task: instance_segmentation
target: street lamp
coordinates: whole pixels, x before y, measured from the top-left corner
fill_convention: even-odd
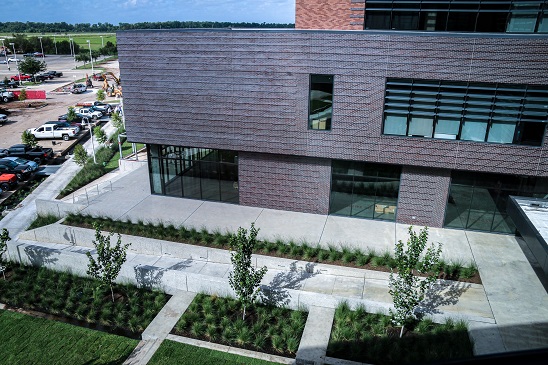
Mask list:
[[[18,62],[16,55],[14,44],[15,43],[8,43],[12,46],[14,55],[15,62],[18,72],[19,81],[19,85],[22,85],[21,78],[20,69],[19,71]]]
[[[104,38],[103,37],[105,36],[99,36],[101,37],[102,47],[104,47]]]
[[[93,159],[95,164],[97,163],[96,160],[95,152],[95,148],[93,138],[93,134],[92,127],[90,123],[89,119],[88,117],[87,122],[90,133],[90,137],[92,145]]]
[[[90,40],[87,40],[88,45],[89,49],[90,58],[92,70],[92,74],[93,76],[94,72],[93,62],[91,48],[90,44]]]
[[[69,38],[70,43],[71,47],[71,54],[73,57],[74,65],[75,70],[76,68],[76,63],[75,54],[75,50],[74,45],[73,38]]]
[[[55,51],[56,55],[58,54],[56,42],[56,37],[57,36],[53,35],[54,41]]]
[[[7,58],[7,53],[4,42],[5,39],[1,39],[2,43],[2,47],[4,54],[6,62],[6,64],[9,70],[9,68]]]
[[[45,56],[44,54],[42,41],[42,37],[38,37],[40,41],[42,56],[43,61]]]

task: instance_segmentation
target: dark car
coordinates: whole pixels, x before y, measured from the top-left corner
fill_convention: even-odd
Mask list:
[[[48,74],[55,77],[59,77],[63,76],[63,73],[62,72],[52,71],[46,71],[45,74]]]
[[[71,121],[69,122],[67,118],[67,114],[62,115],[58,117],[58,121],[73,123],[76,123],[77,125],[82,126],[83,123],[85,125],[87,122],[88,124],[89,118],[86,118],[88,117],[79,113],[76,113],[76,114],[75,118]]]
[[[17,176],[18,180],[26,180],[32,175],[32,170],[30,166],[26,165],[20,165],[13,161],[9,160],[0,160],[0,173],[4,173],[13,174]]]

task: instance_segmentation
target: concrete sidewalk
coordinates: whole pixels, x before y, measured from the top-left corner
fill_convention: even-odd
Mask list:
[[[548,346],[548,296],[520,248],[516,237],[502,235],[434,228],[430,228],[430,240],[443,243],[444,259],[477,263],[484,286],[458,283],[440,284],[430,303],[436,319],[444,317],[469,319],[471,336],[475,339],[476,354],[528,349]],[[392,251],[395,239],[407,240],[407,226],[393,223],[283,211],[151,195],[146,166],[118,177],[112,184],[112,189],[92,198],[87,206],[56,201],[49,197],[37,201],[38,212],[58,213],[72,210],[94,215],[134,221],[149,221],[200,228],[234,231],[239,227],[249,227],[253,221],[260,230],[260,238],[304,241],[326,247],[330,245],[374,249],[378,252]],[[386,311],[390,307],[391,299],[387,293],[387,273],[345,268],[258,256],[256,260],[258,266],[268,265],[269,271],[263,283],[273,299],[291,306],[310,305],[333,308],[342,300],[346,300],[352,305],[363,304],[372,310]],[[169,291],[181,290],[195,292],[201,291],[226,295],[232,294],[228,284],[227,275],[230,268],[226,251],[202,248],[126,236],[127,242],[134,242],[143,251],[132,251],[122,273],[122,279],[142,284],[162,287]],[[24,233],[19,241],[10,243],[10,253],[25,261],[57,267],[68,266],[76,272],[85,271],[86,261],[85,252],[90,249],[91,240],[88,233],[77,230],[58,232],[59,228],[48,228],[48,237],[58,237],[54,240],[44,239],[42,234]],[[41,198],[46,194],[37,194]]]

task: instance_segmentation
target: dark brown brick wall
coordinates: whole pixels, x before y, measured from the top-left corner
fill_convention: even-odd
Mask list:
[[[397,221],[401,223],[417,225],[426,225],[434,227],[442,227],[444,220],[446,203],[448,198],[451,170],[404,166],[401,173],[397,215]]]
[[[240,204],[268,208],[320,214],[327,214],[329,206],[331,167],[330,160],[326,159],[253,153],[240,153],[238,158],[239,166],[239,182]]]
[[[347,30],[363,30],[364,8],[364,1],[348,0],[296,0],[295,29],[302,29]]]
[[[392,32],[275,30],[269,31],[243,30],[171,30],[167,31],[130,31],[117,33],[121,75],[123,81],[127,131],[130,141],[235,150],[240,152],[241,204],[326,214],[328,208],[330,159],[343,159],[404,165],[397,221],[408,223],[413,214],[422,224],[441,226],[448,184],[447,170],[455,169],[548,177],[547,145],[533,147],[389,136],[381,135],[385,79],[390,77],[548,85],[548,40],[545,36],[428,34]],[[307,130],[309,78],[310,73],[335,74],[332,131]],[[414,205],[418,196],[422,205]],[[433,186],[443,190],[433,193]]]

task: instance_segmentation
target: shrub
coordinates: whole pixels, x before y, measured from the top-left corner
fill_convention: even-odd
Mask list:
[[[105,144],[107,140],[107,138],[106,134],[103,129],[99,126],[95,126],[93,130],[93,133],[97,141],[101,144]]]
[[[23,101],[27,99],[27,94],[26,89],[22,89],[20,92],[19,97],[18,96],[19,101]]]
[[[87,162],[89,158],[89,156],[85,149],[84,149],[82,145],[79,144],[75,146],[73,154],[73,158],[75,163],[80,166],[84,166]]]
[[[36,138],[30,131],[27,130],[22,133],[21,140],[23,144],[27,144],[33,147],[34,147],[38,144]]]
[[[97,92],[96,96],[97,100],[102,102],[103,101],[105,100],[106,96],[105,91],[103,89],[99,89]]]

